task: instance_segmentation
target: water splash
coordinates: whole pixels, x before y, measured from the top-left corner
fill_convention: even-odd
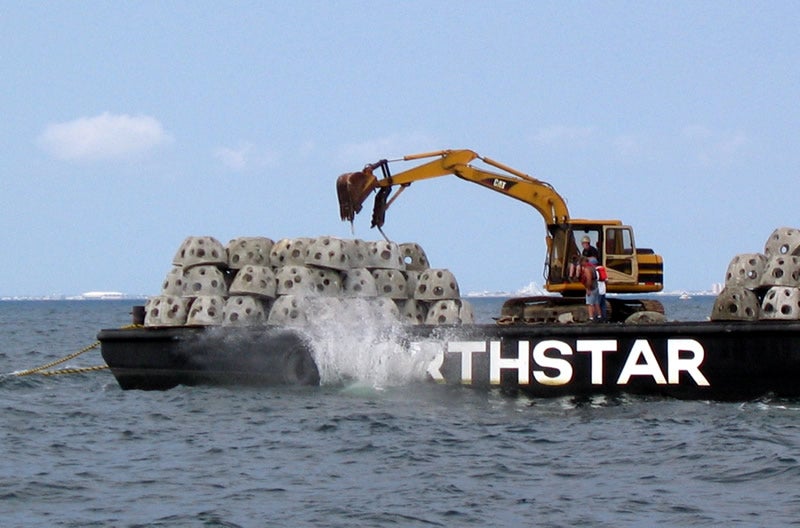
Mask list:
[[[359,383],[376,388],[398,386],[425,379],[428,366],[432,358],[430,347],[410,346],[404,328],[397,314],[365,299],[349,299],[345,302],[326,302],[322,298],[310,306],[305,330],[313,344],[313,352],[323,385]]]

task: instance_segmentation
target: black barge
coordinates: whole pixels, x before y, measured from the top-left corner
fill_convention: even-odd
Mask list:
[[[800,397],[800,321],[704,321],[627,324],[458,325],[417,325],[404,327],[401,345],[426,357],[428,381],[487,389],[492,388],[539,397],[625,393],[705,400],[745,401],[764,396]],[[314,342],[300,329],[269,327],[191,327],[107,329],[99,332],[103,358],[123,389],[165,390],[178,385],[320,385],[320,374],[314,358]]]

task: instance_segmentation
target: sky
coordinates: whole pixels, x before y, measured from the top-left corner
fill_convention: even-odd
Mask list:
[[[444,149],[471,149],[552,184],[567,201],[572,217],[618,219],[634,227],[637,246],[651,248],[664,257],[665,291],[703,291],[722,281],[734,255],[760,252],[776,227],[800,227],[797,194],[800,156],[800,2],[691,1],[656,2],[576,1],[235,1],[40,2],[0,1],[0,60],[4,88],[0,93],[0,226],[4,271],[0,276],[0,296],[73,295],[98,290],[157,296],[176,251],[187,236],[212,236],[224,243],[239,236],[381,238],[370,226],[369,205],[351,226],[340,221],[334,184],[337,176],[384,158]],[[457,178],[445,177],[413,184],[389,209],[384,231],[393,241],[421,243],[433,267],[451,269],[463,292],[517,291],[533,283],[541,286],[545,252],[543,219],[531,207]],[[395,172],[415,165],[397,164]]]

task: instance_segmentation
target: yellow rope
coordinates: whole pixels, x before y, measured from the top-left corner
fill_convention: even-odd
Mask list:
[[[99,365],[95,366],[86,367],[78,368],[68,368],[51,371],[38,372],[44,376],[50,376],[66,374],[77,374],[82,373],[102,370],[109,369],[108,365]]]
[[[19,372],[13,373],[17,376],[25,376],[38,373],[51,367],[70,360],[86,352],[95,348],[100,345],[99,341],[84,348],[79,351],[57,360],[51,362],[41,366]]]
[[[53,371],[46,371],[47,369],[70,360],[84,353],[94,349],[101,345],[100,340],[93,343],[78,351],[69,355],[41,366],[13,373],[16,376],[26,376],[34,374],[39,374],[47,376],[62,374],[80,373],[84,372],[100,370],[110,368],[106,365],[81,368],[70,368]],[[131,324],[120,328],[123,329],[137,328],[143,325]]]

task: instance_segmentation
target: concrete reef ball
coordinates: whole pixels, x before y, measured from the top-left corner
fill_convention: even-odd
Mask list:
[[[762,302],[760,319],[785,319],[792,320],[800,318],[800,289],[793,287],[776,286],[769,289],[765,295]]]
[[[446,269],[429,269],[420,273],[417,283],[414,298],[419,300],[434,301],[438,300],[459,299],[460,295],[458,284],[452,272]]]
[[[223,323],[223,311],[225,303],[224,297],[213,295],[207,296],[198,296],[192,301],[187,318],[186,325],[208,326],[219,325]]]
[[[262,266],[270,266],[270,254],[275,242],[271,239],[266,237],[240,237],[230,240],[226,247],[228,258],[228,266],[230,269],[237,270],[247,265]]]
[[[372,241],[367,243],[368,249],[366,267],[370,269],[389,269],[404,270],[405,266],[398,243],[386,241]]]
[[[378,293],[376,282],[371,272],[365,268],[357,268],[343,272],[344,280],[342,292],[345,297],[376,297]]]
[[[752,291],[742,286],[734,285],[730,286],[726,286],[715,299],[711,316],[711,320],[753,321],[759,319],[760,309],[760,304],[757,295]]]
[[[316,238],[306,247],[305,251],[304,262],[306,265],[337,270],[346,270],[350,268],[350,245],[344,240],[332,237],[325,236]]]
[[[429,260],[423,249],[419,244],[411,242],[406,243],[401,243],[399,247],[400,247],[401,254],[406,270],[411,271],[423,271],[430,268]]]
[[[183,295],[186,297],[193,297],[203,295],[215,295],[226,296],[228,293],[226,279],[224,274],[220,269],[213,265],[198,265],[184,271],[184,286]]]
[[[465,301],[453,299],[443,300],[433,302],[428,309],[425,322],[428,324],[473,324],[474,318],[472,307]]]
[[[406,299],[410,296],[407,287],[407,281],[404,274],[400,270],[382,269],[374,269],[372,273],[376,288],[377,295],[395,299]]]
[[[270,264],[273,268],[277,268],[288,265],[305,265],[306,248],[313,242],[312,238],[299,237],[301,238],[286,238],[278,240],[273,246],[270,252]]]
[[[726,272],[726,285],[734,286],[738,285],[748,288],[757,288],[761,283],[767,260],[764,254],[752,253],[736,255],[731,261]]]
[[[168,273],[162,284],[161,295],[174,295],[179,296],[183,295],[184,289],[184,272],[183,267],[173,266]]]
[[[278,268],[276,275],[277,288],[276,291],[278,295],[287,295],[310,296],[315,295],[314,276],[311,269],[303,265],[289,265]]]
[[[161,327],[162,326],[183,326],[186,322],[188,307],[190,302],[189,298],[167,295],[153,297],[147,300],[145,307],[145,326]]]
[[[232,326],[248,326],[266,324],[267,318],[265,306],[256,296],[239,295],[228,297],[223,308],[223,325]]]
[[[782,227],[774,230],[765,244],[764,253],[767,258],[778,256],[800,256],[800,230],[788,227]]]
[[[270,267],[266,266],[250,265],[246,265],[237,272],[229,289],[230,295],[254,295],[271,299],[276,296],[277,283],[275,274]]]
[[[228,264],[227,251],[223,246],[216,238],[209,236],[191,236],[186,238],[177,251],[173,259],[173,265],[180,266],[186,269],[198,265],[217,265],[224,266]]]
[[[315,268],[311,268],[312,280],[312,287],[315,295],[322,297],[336,297],[342,294],[343,289],[341,272],[335,269]]]
[[[400,314],[401,319],[404,323],[414,325],[426,323],[428,307],[426,302],[413,299],[407,299],[405,300],[396,300]]]
[[[759,286],[765,287],[778,286],[800,287],[800,257],[792,256],[774,255],[768,258]]]

